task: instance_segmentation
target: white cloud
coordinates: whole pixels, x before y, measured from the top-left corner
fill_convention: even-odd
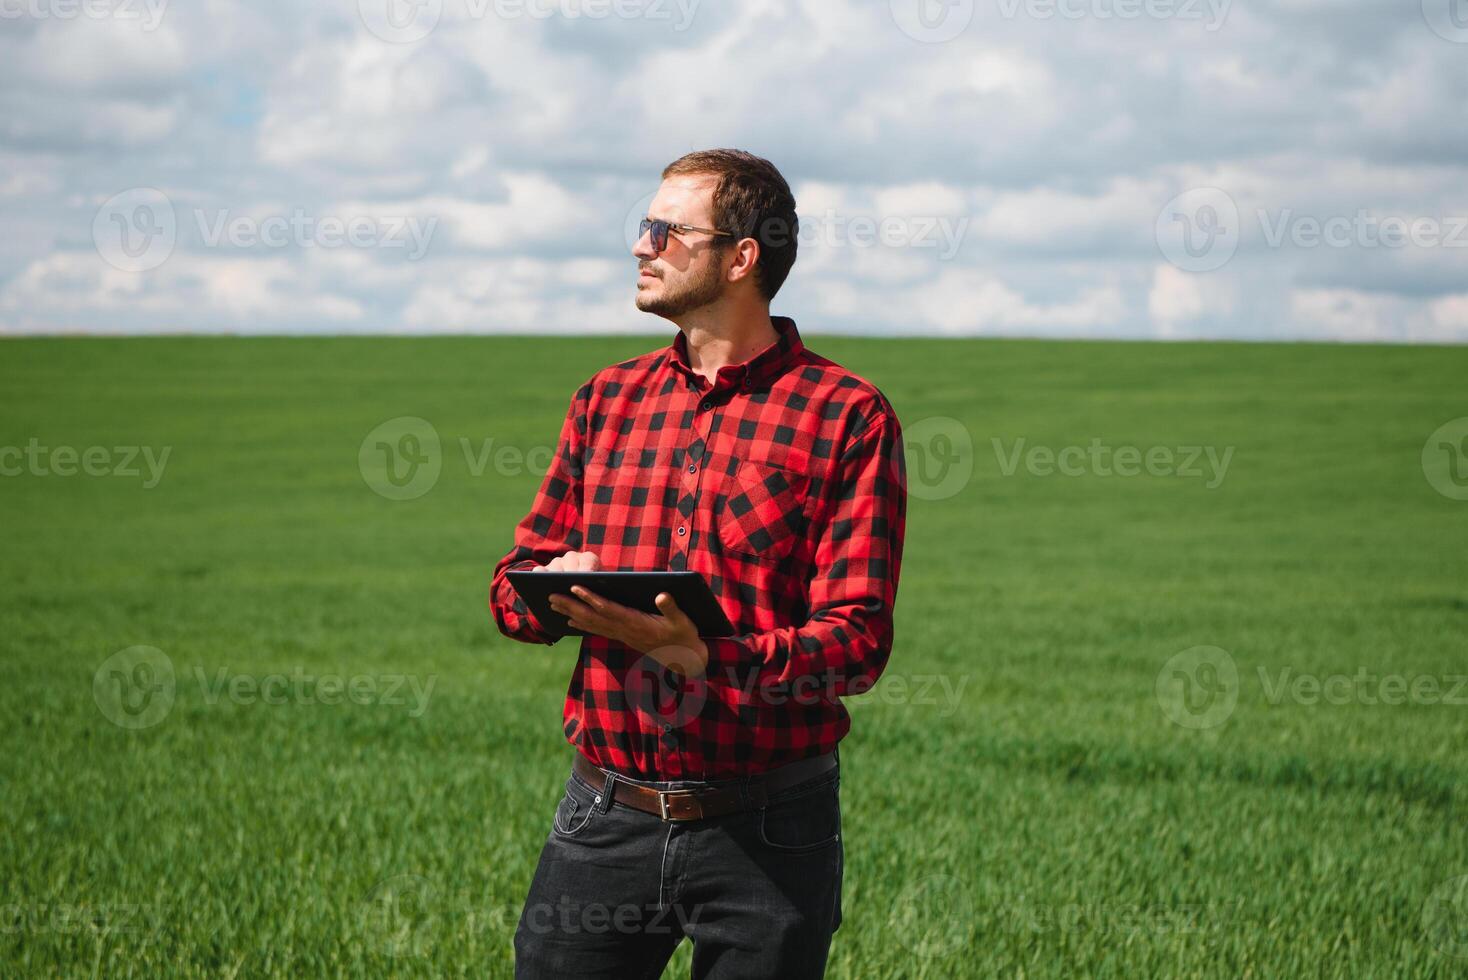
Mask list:
[[[355,0],[305,5],[204,0],[169,7],[153,30],[111,19],[7,19],[0,50],[0,330],[653,330],[662,324],[636,312],[624,222],[667,161],[698,146],[742,145],[775,159],[795,186],[808,239],[778,305],[810,330],[1417,340],[1465,339],[1468,249],[1270,246],[1263,229],[1282,215],[1326,219],[1360,213],[1451,220],[1468,216],[1468,130],[1455,125],[1468,75],[1462,48],[1434,35],[1411,5],[1305,0],[1231,7],[1220,30],[1182,21],[1006,17],[980,4],[967,31],[947,44],[922,44],[900,31],[887,4],[842,0],[752,0],[736,9],[702,2],[686,25],[631,18],[470,17],[470,6],[448,1],[437,29],[416,44],[385,44],[365,29]],[[300,210],[317,217],[409,215],[438,222],[429,251],[414,263],[387,249],[245,250],[204,244],[190,230],[196,210],[262,219]],[[89,242],[98,204],[136,186],[167,192],[180,216],[180,245],[161,269],[124,274],[101,262]],[[1214,273],[1187,273],[1163,262],[1153,228],[1163,203],[1197,186],[1224,189],[1244,223],[1238,255]],[[863,225],[896,233],[896,240],[864,241]]]

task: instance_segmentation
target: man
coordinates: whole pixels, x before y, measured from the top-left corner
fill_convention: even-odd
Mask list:
[[[885,668],[891,647],[906,505],[905,464],[898,418],[878,388],[805,347],[792,320],[768,312],[797,255],[795,199],[780,172],[767,161],[737,150],[692,153],[670,165],[641,225],[637,306],[678,326],[672,345],[601,370],[576,390],[533,509],[516,528],[514,547],[496,565],[489,603],[501,632],[523,642],[556,642],[508,584],[508,570],[695,570],[705,578],[738,632],[733,637],[703,638],[667,594],[657,597],[661,616],[635,611],[582,590],[553,598],[553,607],[585,633],[565,701],[564,734],[578,750],[514,938],[518,977],[657,977],[683,935],[692,939],[694,977],[819,977],[840,920],[843,866],[836,746],[851,724],[840,698],[869,690]]]

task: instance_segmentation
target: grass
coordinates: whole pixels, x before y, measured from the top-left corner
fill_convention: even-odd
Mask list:
[[[855,728],[844,745],[845,918],[831,951],[832,977],[1463,976],[1468,961],[1468,690],[1451,690],[1468,668],[1468,504],[1437,493],[1421,465],[1428,433],[1467,412],[1468,349],[843,339],[809,336],[811,346],[878,383],[905,421],[912,492],[894,652],[883,684],[851,705]],[[141,476],[31,473],[0,477],[6,558],[0,565],[0,974],[11,976],[509,976],[513,927],[570,760],[558,720],[575,646],[525,647],[499,637],[484,605],[488,578],[539,479],[515,458],[553,440],[572,390],[597,368],[667,342],[666,338],[9,340],[0,345],[0,447],[108,448],[171,450],[155,488]],[[374,426],[400,415],[429,419],[442,439],[442,474],[425,496],[397,502],[372,492],[358,468],[358,448]],[[1221,474],[1061,475],[1029,451],[1093,445],[1234,453]],[[123,727],[106,695],[114,654],[139,645],[163,651],[174,670],[174,699],[154,725]],[[1440,687],[1387,705],[1391,677]],[[959,459],[944,481],[945,438],[959,437]],[[513,453],[477,467],[487,439]],[[358,687],[333,698],[327,674]],[[667,975],[687,975],[686,943]],[[1180,666],[1195,700],[1180,703]]]

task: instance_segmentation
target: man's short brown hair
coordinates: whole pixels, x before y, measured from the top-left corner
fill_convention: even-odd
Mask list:
[[[706,175],[719,178],[713,196],[713,221],[716,228],[734,233],[736,239],[716,238],[716,245],[723,246],[743,238],[753,238],[761,245],[760,257],[755,270],[757,284],[766,299],[773,299],[789,275],[797,256],[798,221],[795,198],[781,172],[769,161],[744,151],[732,149],[713,149],[687,154],[665,168],[661,177]]]

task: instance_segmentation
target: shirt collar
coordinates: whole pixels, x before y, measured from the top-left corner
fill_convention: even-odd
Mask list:
[[[772,316],[771,321],[779,336],[776,340],[753,357],[739,364],[727,365],[719,369],[716,380],[709,390],[717,391],[727,387],[740,387],[752,389],[774,379],[793,363],[805,348],[794,320],[783,316]],[[668,364],[691,380],[697,387],[707,381],[689,366],[687,355],[687,341],[685,335],[680,329],[668,350]]]

